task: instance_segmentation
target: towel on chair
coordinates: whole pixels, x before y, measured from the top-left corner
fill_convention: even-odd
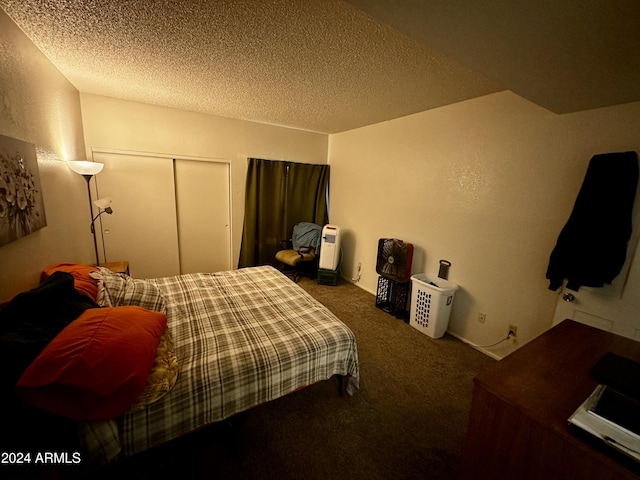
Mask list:
[[[632,230],[632,214],[639,174],[637,155],[635,151],[594,155],[591,160],[571,214],[558,238],[557,243],[550,256],[546,277],[550,282],[549,289],[556,291],[562,284],[563,280],[567,278],[567,288],[576,291],[582,286],[601,287],[606,283],[610,283],[620,272],[625,262],[627,246]]]

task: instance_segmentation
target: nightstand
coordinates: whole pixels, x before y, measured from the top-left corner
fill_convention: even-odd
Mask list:
[[[107,262],[100,265],[100,266],[108,269],[116,273],[121,273],[129,275],[130,274],[129,269],[129,265],[128,261],[120,261],[116,262]]]

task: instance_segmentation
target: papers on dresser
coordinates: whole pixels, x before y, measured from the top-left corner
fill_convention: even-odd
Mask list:
[[[640,434],[628,429],[636,427],[632,422],[621,422],[604,416],[611,408],[611,401],[619,408],[612,408],[616,413],[616,417],[625,418],[631,418],[640,414],[640,410],[633,409],[635,400],[630,399],[614,391],[605,385],[599,385],[594,391],[573,414],[568,420],[570,424],[574,425],[600,439],[611,447],[628,456],[640,462]],[[606,398],[603,402],[604,409],[598,409],[598,404],[602,398]],[[619,424],[625,423],[626,428]],[[625,409],[630,409],[626,415]]]

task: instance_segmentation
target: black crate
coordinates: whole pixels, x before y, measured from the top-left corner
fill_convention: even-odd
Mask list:
[[[318,269],[317,276],[317,283],[321,285],[327,285],[334,286],[338,285],[340,277],[340,272],[337,270]]]
[[[407,303],[409,298],[410,282],[397,282],[379,275],[376,297],[376,307],[398,318],[408,321]]]

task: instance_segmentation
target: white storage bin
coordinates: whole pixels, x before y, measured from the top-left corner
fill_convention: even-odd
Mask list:
[[[416,274],[411,277],[412,284],[410,318],[410,325],[425,334],[436,339],[442,337],[447,329],[454,296],[458,286],[447,280],[426,274]]]

